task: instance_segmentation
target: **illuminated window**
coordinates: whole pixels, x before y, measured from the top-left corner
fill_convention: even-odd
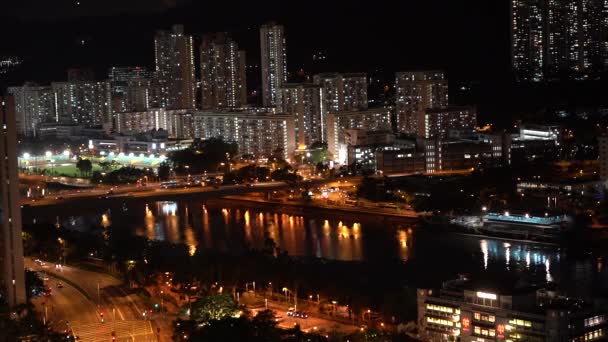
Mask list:
[[[476,312],[474,314],[474,318],[475,320],[479,320],[481,319],[480,317],[480,313]]]
[[[474,328],[474,333],[476,334],[480,334],[481,332],[481,328],[476,326]]]

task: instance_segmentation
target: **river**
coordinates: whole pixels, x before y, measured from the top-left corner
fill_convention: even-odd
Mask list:
[[[382,220],[377,217],[310,211],[300,214],[287,212],[283,209],[263,209],[243,204],[213,204],[194,201],[184,202],[140,202],[136,201],[123,208],[116,203],[110,208],[100,208],[76,215],[68,208],[35,218],[39,220],[57,221],[72,229],[85,230],[95,225],[123,227],[140,236],[188,245],[191,253],[199,249],[231,254],[243,253],[248,248],[263,248],[267,236],[271,237],[279,248],[294,256],[303,256],[353,262],[381,263],[386,260],[399,260],[417,265],[421,276],[432,273],[436,279],[450,279],[459,273],[480,274],[508,274],[517,276],[539,285],[553,283],[570,295],[584,297],[603,292],[608,288],[608,272],[604,264],[608,257],[608,251],[572,251],[559,247],[444,233],[428,232],[409,221]]]

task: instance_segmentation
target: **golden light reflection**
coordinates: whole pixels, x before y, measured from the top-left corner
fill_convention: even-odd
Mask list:
[[[111,224],[111,220],[110,222],[108,215],[104,213],[101,218],[102,218],[101,223],[101,224],[104,228],[108,228]]]

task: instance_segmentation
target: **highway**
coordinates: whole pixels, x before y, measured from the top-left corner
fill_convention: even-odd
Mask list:
[[[79,337],[79,341],[109,341],[113,330],[119,342],[152,341],[157,341],[151,320],[144,320],[143,311],[144,307],[136,295],[125,293],[121,287],[121,281],[105,273],[93,272],[64,265],[60,271],[56,271],[54,267],[42,267],[28,258],[25,266],[35,271],[43,271],[49,276],[49,280],[44,283],[52,288],[52,296],[35,299],[36,308],[44,315],[46,306],[47,319],[55,331],[63,331],[67,329],[75,335]],[[58,282],[63,283],[63,288],[56,287]],[[75,288],[70,283],[78,285],[79,289]],[[103,311],[103,322],[101,317]]]
[[[184,196],[198,196],[208,198],[218,198],[230,195],[244,194],[254,192],[280,190],[290,188],[289,185],[283,182],[274,181],[245,185],[241,184],[237,185],[223,185],[218,188],[212,187],[192,187],[164,188],[158,183],[151,183],[146,186],[126,186],[114,187],[110,193],[109,187],[98,188],[86,190],[66,191],[58,195],[46,196],[45,198],[32,200],[27,198],[22,198],[22,205],[34,207],[61,205],[76,202],[106,200],[120,200],[127,201],[133,199],[167,200],[174,199]],[[308,183],[312,186],[335,183],[337,180],[313,180]],[[359,177],[350,177],[350,181],[358,182]]]

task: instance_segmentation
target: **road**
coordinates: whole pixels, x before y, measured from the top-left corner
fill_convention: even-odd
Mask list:
[[[199,195],[211,198],[217,198],[229,195],[233,195],[264,191],[272,191],[290,188],[290,186],[283,182],[264,182],[247,185],[223,185],[219,188],[211,187],[164,188],[158,183],[154,183],[144,187],[140,186],[121,186],[114,189],[111,194],[108,194],[109,188],[99,188],[77,191],[65,192],[58,196],[48,196],[44,198],[33,201],[30,199],[22,199],[22,205],[26,205],[34,207],[43,206],[61,205],[76,201],[80,202],[88,200],[99,200],[100,198],[110,200],[125,200],[146,198],[153,199],[167,199],[173,197],[177,197],[191,195]],[[331,184],[337,182],[334,180],[311,180],[310,185]]]
[[[52,267],[41,267],[28,258],[25,266],[35,271],[45,271],[50,277],[47,283],[52,289],[53,293],[50,297],[37,299],[38,310],[44,314],[44,305],[46,305],[47,318],[53,323],[52,327],[58,331],[64,331],[67,327],[82,341],[109,341],[113,330],[118,341],[157,341],[151,321],[143,319],[143,305],[136,295],[125,293],[121,287],[121,281],[107,274],[89,271],[64,265],[59,273]],[[63,288],[57,288],[57,282],[62,282]],[[77,285],[79,289],[75,288],[71,283]],[[61,278],[68,280],[63,282]]]

